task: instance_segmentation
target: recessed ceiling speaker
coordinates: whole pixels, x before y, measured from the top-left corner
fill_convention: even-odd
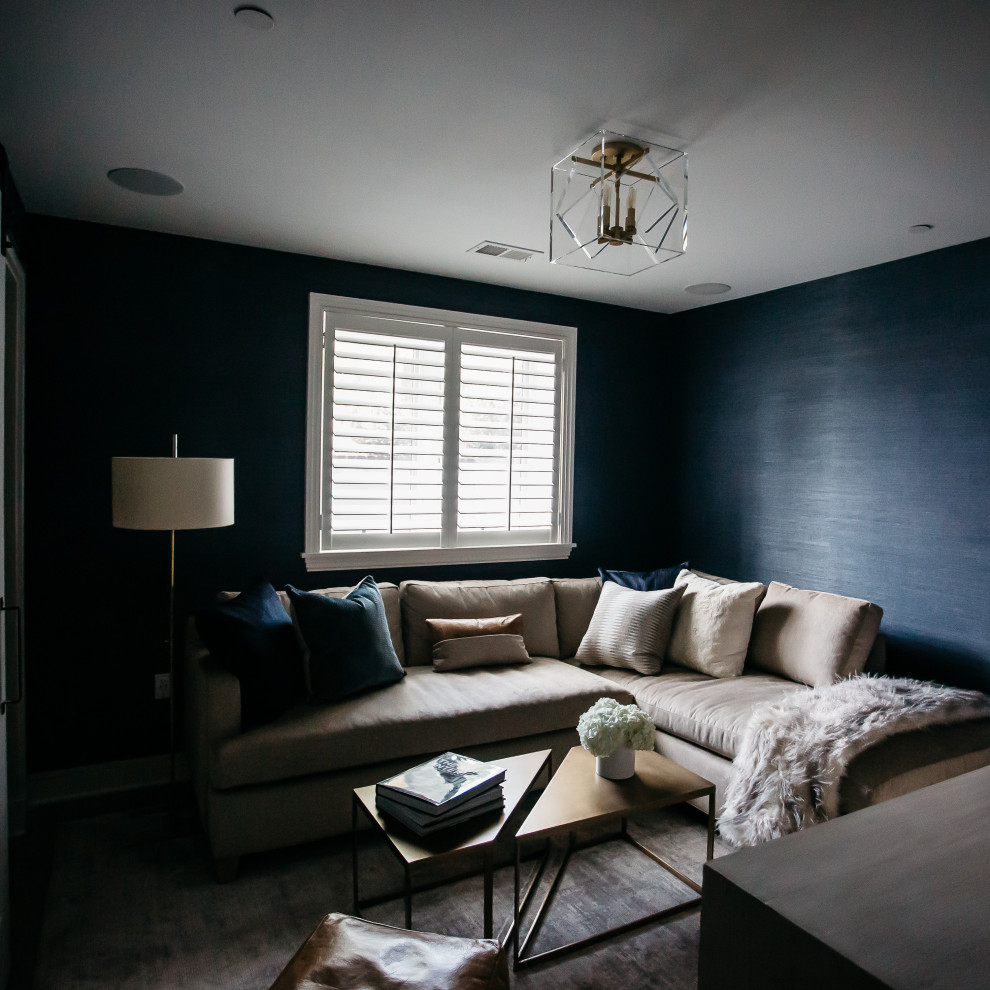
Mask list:
[[[235,8],[234,15],[239,24],[256,31],[267,31],[275,27],[275,21],[271,14],[259,7],[252,5],[242,5]]]
[[[686,292],[698,295],[715,295],[725,293],[731,290],[731,286],[729,284],[713,282],[699,283],[684,287]]]
[[[141,194],[156,196],[172,196],[184,192],[184,186],[179,181],[165,174],[151,170],[136,168],[117,168],[108,171],[107,176],[110,181],[125,189]]]

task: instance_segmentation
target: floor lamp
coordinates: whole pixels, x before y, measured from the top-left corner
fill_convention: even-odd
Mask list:
[[[228,526],[234,524],[234,460],[219,458],[179,458],[177,452],[177,435],[172,436],[172,457],[112,457],[112,487],[113,525],[119,528],[170,532],[170,578],[168,644],[169,660],[170,766],[170,786],[174,795],[175,773],[175,683],[174,671],[175,627],[175,531]]]

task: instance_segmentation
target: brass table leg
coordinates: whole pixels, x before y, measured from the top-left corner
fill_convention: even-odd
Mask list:
[[[358,800],[356,795],[352,795],[352,867],[353,911],[354,917],[361,917],[359,906],[359,885],[358,852],[357,822],[358,810]]]
[[[526,956],[527,949],[534,940],[558,890],[558,886],[568,865],[572,853],[578,848],[588,848],[619,837],[641,852],[699,896],[703,887],[629,834],[627,820],[622,818],[619,832],[578,845],[575,830],[569,830],[566,850],[547,891],[538,907],[528,932],[521,936],[520,930],[528,896],[520,904],[519,883],[520,857],[520,839],[516,838],[515,895],[513,945],[513,968],[516,969],[563,955],[576,949],[592,945],[619,934],[631,931],[647,924],[666,921],[684,913],[700,908],[701,896],[690,898],[672,906],[590,936]],[[709,794],[709,816],[707,832],[707,859],[712,859],[714,850],[715,798],[713,789]]]
[[[493,938],[493,856],[490,844],[485,850],[484,859],[484,938]]]
[[[714,851],[715,813],[715,796],[714,791],[709,796],[708,830],[707,835],[707,853],[706,860],[712,860]]]

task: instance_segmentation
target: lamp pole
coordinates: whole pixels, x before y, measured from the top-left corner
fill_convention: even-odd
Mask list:
[[[170,797],[173,813],[175,809],[175,782],[176,778],[175,761],[175,692],[176,694],[174,657],[175,647],[175,626],[174,622],[175,600],[175,528],[170,530],[170,580],[168,637],[169,655],[169,725],[170,747]],[[172,434],[172,459],[177,459],[177,434]]]

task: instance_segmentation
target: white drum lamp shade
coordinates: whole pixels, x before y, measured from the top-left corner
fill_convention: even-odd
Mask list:
[[[112,502],[113,526],[120,528],[142,530],[181,530],[222,527],[234,524],[234,459],[220,458],[135,457],[112,457]]]

